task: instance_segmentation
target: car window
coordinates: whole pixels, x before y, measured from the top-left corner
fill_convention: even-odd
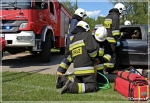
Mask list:
[[[140,27],[123,27],[120,29],[121,35],[121,39],[142,39],[142,36]]]

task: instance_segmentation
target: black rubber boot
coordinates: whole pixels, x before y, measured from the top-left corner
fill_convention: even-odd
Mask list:
[[[57,89],[64,87],[63,86],[62,80],[61,82],[62,76],[61,75],[57,75],[56,86]]]
[[[73,81],[68,80],[64,86],[63,87],[60,93],[61,94],[63,94],[69,91],[70,86],[68,85]]]

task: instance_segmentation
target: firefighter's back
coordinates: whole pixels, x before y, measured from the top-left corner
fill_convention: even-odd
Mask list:
[[[93,66],[93,61],[92,63],[91,58],[88,53],[86,49],[86,48],[85,44],[86,46],[89,38],[88,39],[88,35],[92,35],[86,32],[81,32],[83,33],[79,33],[75,35],[70,45],[70,50],[72,50],[71,54],[73,59],[74,67],[74,68],[83,67]]]

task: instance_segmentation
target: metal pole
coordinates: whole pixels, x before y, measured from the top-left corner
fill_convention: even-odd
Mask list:
[[[77,5],[77,0],[76,1],[76,10],[78,8]]]

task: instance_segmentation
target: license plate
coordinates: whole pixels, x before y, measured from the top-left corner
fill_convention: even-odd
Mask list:
[[[5,34],[3,33],[1,34],[0,35],[1,38],[5,38]]]

